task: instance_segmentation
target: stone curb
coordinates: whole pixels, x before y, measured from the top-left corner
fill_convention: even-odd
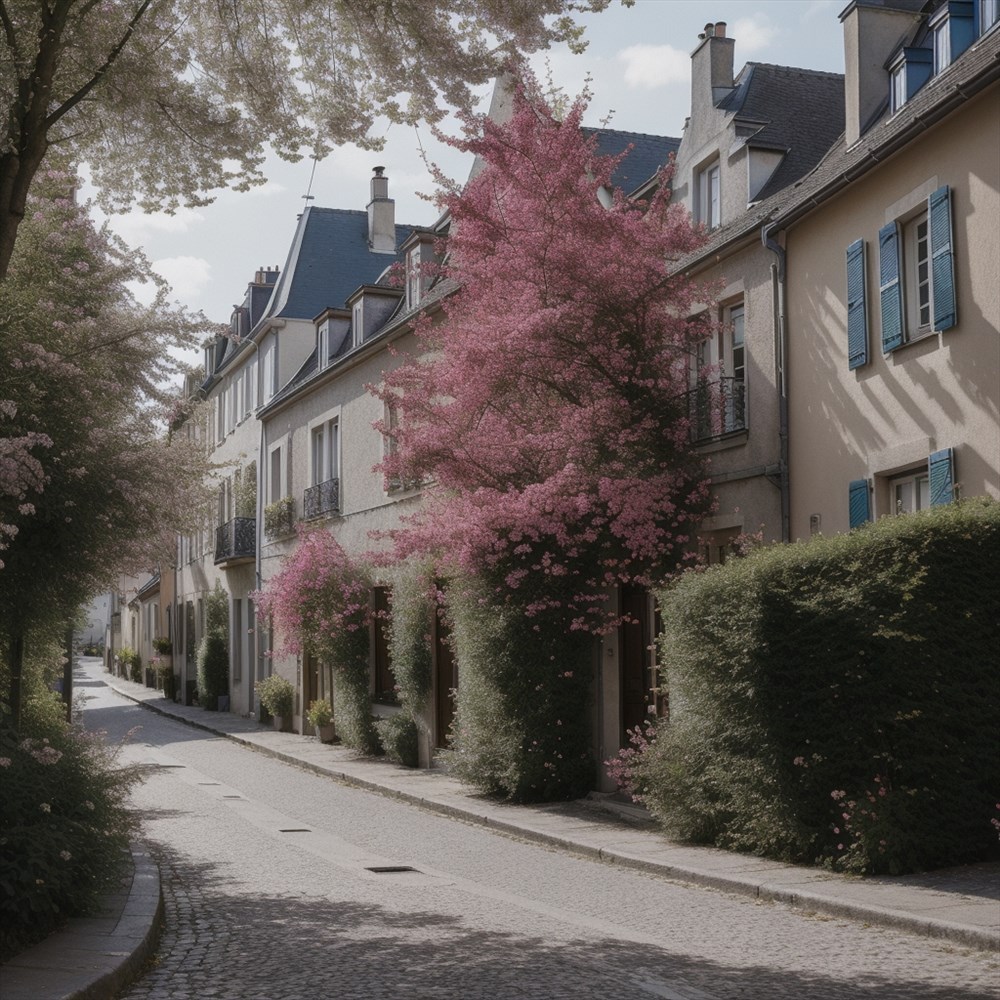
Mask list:
[[[326,767],[285,752],[265,746],[238,733],[228,733],[204,723],[177,714],[133,695],[112,683],[106,676],[105,683],[119,694],[144,708],[214,735],[229,739],[257,752],[352,786],[410,803],[423,809],[520,838],[627,868],[766,901],[781,903],[805,912],[852,919],[869,925],[890,928],[949,941],[979,950],[1000,952],[1000,938],[989,928],[957,923],[872,904],[836,899],[815,891],[788,887],[752,877],[643,858],[581,842],[565,836],[533,829],[529,826],[483,814],[475,809],[445,802],[396,788],[331,767]]]
[[[16,956],[3,966],[3,999],[8,1000],[107,1000],[134,982],[156,948],[163,923],[164,915],[159,868],[142,844],[131,844],[134,872],[127,899],[113,916],[74,919],[63,929]]]

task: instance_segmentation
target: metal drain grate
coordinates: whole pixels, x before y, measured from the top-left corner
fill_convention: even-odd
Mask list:
[[[311,828],[282,828],[277,831],[283,833],[299,833],[312,832]]]
[[[237,794],[231,794],[221,796],[225,799],[242,799],[244,796]]]
[[[376,866],[365,868],[370,872],[380,874],[409,873],[407,872],[420,873],[417,869],[409,866]]]
[[[198,785],[205,786],[219,786],[220,784],[219,782],[209,781],[198,782]]]

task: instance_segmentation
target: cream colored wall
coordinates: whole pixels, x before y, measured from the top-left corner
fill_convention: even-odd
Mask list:
[[[888,510],[887,474],[925,461],[932,450],[955,448],[956,479],[963,495],[1000,495],[1000,254],[1000,90],[996,85],[792,228],[788,234],[788,316],[790,347],[790,443],[792,538],[808,536],[810,515],[819,514],[823,534],[848,530],[848,483],[863,477],[876,476],[875,516]],[[958,322],[956,326],[882,356],[879,306],[878,229],[945,183],[951,187]],[[849,372],[847,358],[845,250],[859,237],[866,240],[869,364]]]
[[[717,502],[717,511],[703,526],[703,531],[737,530],[753,533],[763,529],[766,542],[781,538],[780,491],[763,474],[764,469],[775,471],[779,460],[779,415],[776,382],[776,344],[771,265],[777,259],[755,239],[752,244],[724,259],[713,268],[699,274],[698,278],[719,288],[718,303],[720,309],[742,299],[745,311],[747,431],[730,435],[716,442],[700,446],[699,451],[708,460],[708,471],[713,480],[712,490]]]

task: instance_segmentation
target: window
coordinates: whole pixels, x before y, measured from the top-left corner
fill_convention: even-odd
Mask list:
[[[979,33],[984,33],[1000,20],[1000,0],[978,0],[977,12],[978,18],[978,29]]]
[[[242,391],[243,409],[242,418],[245,419],[251,414],[253,407],[253,391],[255,386],[256,362],[254,361],[245,366],[242,377],[243,387]]]
[[[894,113],[900,109],[905,103],[907,98],[906,87],[906,69],[905,64],[901,64],[892,70],[890,77],[891,101],[891,111]]]
[[[722,312],[720,333],[698,344],[694,360],[694,387],[692,395],[692,432],[694,440],[702,440],[743,430],[747,427],[746,415],[746,375],[745,310],[743,300],[727,306]]]
[[[406,304],[408,309],[414,308],[420,302],[422,287],[421,262],[421,248],[419,244],[408,251],[406,263]]]
[[[897,514],[910,513],[930,507],[930,492],[928,471],[925,467],[920,472],[894,478],[889,482],[890,494],[891,513]]]
[[[339,477],[339,425],[337,420],[331,420],[312,429],[311,436],[311,485],[317,485]]]
[[[721,225],[720,163],[716,161],[699,172],[697,176],[697,219],[709,229],[713,229]]]
[[[277,391],[278,370],[277,361],[278,344],[275,339],[265,348],[262,365],[261,392],[261,401],[266,404]]]
[[[950,189],[946,185],[931,194],[925,205],[909,216],[886,225],[879,232],[880,305],[883,353],[889,353],[904,344],[930,332],[950,329],[957,324],[954,272]]]
[[[317,357],[317,367],[321,370],[325,368],[329,361],[329,322],[323,322],[318,328]]]
[[[359,298],[354,304],[352,308],[352,320],[353,342],[354,346],[360,345],[363,341],[364,330],[363,329],[363,300]]]
[[[933,32],[934,72],[936,74],[941,72],[951,64],[951,51],[950,40],[951,36],[949,21],[946,19],[939,24]]]
[[[275,503],[283,498],[284,494],[282,480],[282,449],[280,445],[270,452],[270,461],[268,495],[270,503]]]

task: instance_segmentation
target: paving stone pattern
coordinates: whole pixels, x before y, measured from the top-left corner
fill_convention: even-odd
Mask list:
[[[149,766],[147,780],[134,796],[154,852],[161,862],[167,921],[156,962],[125,996],[131,1000],[223,998],[282,1000],[316,997],[514,1000],[659,997],[674,1000],[739,998],[941,1000],[1000,997],[1000,966],[990,955],[844,920],[811,918],[795,910],[621,869],[506,837],[331,781],[132,707],[94,687],[94,722],[114,733],[143,725],[130,757]],[[415,873],[373,874],[367,867],[411,865]]]

